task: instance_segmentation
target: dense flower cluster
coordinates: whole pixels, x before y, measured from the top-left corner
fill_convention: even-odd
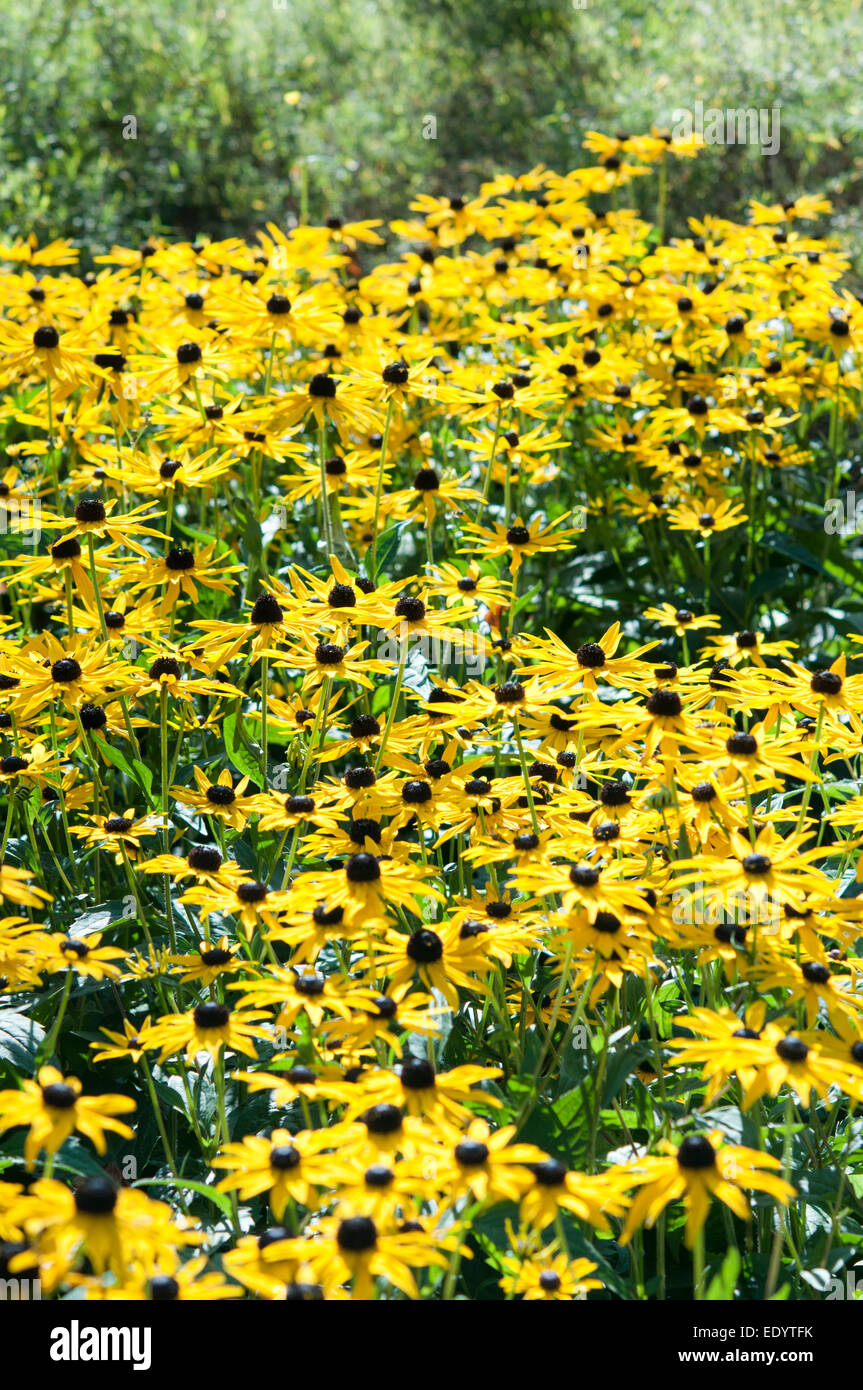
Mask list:
[[[857,410],[863,308],[842,286],[843,256],[804,227],[826,204],[754,205],[745,226],[705,217],[671,242],[619,204],[618,189],[654,171],[661,200],[673,162],[697,152],[657,136],[589,137],[596,164],[562,177],[545,169],[488,182],[475,197],[421,198],[390,230],[402,253],[362,269],[383,241],[376,223],[266,229],[252,246],[237,240],[115,248],[80,275],[71,244],[0,246],[0,357],[5,593],[0,640],[0,780],[3,784],[0,947],[0,1273],[98,1299],[573,1298],[703,1295],[712,1270],[749,1297],[817,1285],[854,1255],[863,1079],[862,915],[856,885],[863,695],[854,636],[821,624],[822,664],[782,637],[761,555],[775,491],[819,505],[838,490],[844,429]],[[645,558],[654,585],[639,607],[600,622],[598,550],[622,571]],[[749,627],[729,622],[720,594],[732,552],[745,570]]]

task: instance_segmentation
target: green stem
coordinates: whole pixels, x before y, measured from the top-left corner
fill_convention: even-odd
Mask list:
[[[777,1223],[774,1233],[765,1288],[765,1300],[771,1299],[775,1291],[781,1264],[781,1259],[786,1239],[786,1216],[784,1207],[777,1205]],[[785,1125],[784,1130],[782,1175],[787,1183],[790,1175],[792,1144],[792,1132],[794,1103],[793,1094],[789,1089],[785,1102]]]
[[[189,1215],[188,1208],[181,1189],[176,1162],[164,1122],[150,1067],[146,1055],[142,1053],[140,1064],[143,1071],[154,1115],[156,1121],[169,1169],[178,1189],[178,1202],[185,1216]]]
[[[326,428],[322,425],[319,430],[319,462],[321,497],[322,534],[325,544],[327,559],[333,552],[333,546],[326,469]]]
[[[380,507],[382,484],[390,430],[394,406],[394,397],[390,397],[387,407],[376,482],[374,510],[372,532],[372,545],[369,569],[369,575],[373,582],[377,579],[377,550]]]
[[[67,971],[58,1011],[50,1032],[39,1049],[40,1058],[49,1059],[54,1056],[54,1049],[66,1011],[71,991],[72,983],[74,976],[74,972],[70,967]]]
[[[88,559],[91,581],[93,585],[95,599],[103,640],[108,641],[108,634],[104,611],[104,607],[99,584],[95,559],[94,540],[92,532],[87,532]]]
[[[530,813],[533,831],[535,835],[539,835],[540,831],[528,769],[526,757],[518,722],[517,712],[513,717],[513,726]]]
[[[407,657],[409,637],[401,634],[400,639],[400,659],[394,689],[380,746],[374,764],[374,769],[376,773],[381,764],[386,746],[395,717],[399,702]]]
[[[163,851],[166,855],[170,850],[169,794],[168,767],[168,685],[163,683],[160,692],[160,744],[162,819],[163,823]],[[175,954],[177,949],[173,913],[173,907],[171,891],[172,887],[170,875],[165,874],[163,880],[168,928],[171,950]]]
[[[480,524],[488,500],[494,465],[502,424],[503,402],[501,402],[497,410],[495,432],[484,483],[481,502],[477,513],[476,524]]]
[[[266,791],[268,784],[268,685],[269,667],[268,656],[262,656],[261,683],[261,746],[262,790]]]
[[[705,1292],[704,1288],[705,1266],[705,1243],[704,1228],[702,1227],[696,1236],[693,1251],[693,1291],[695,1301],[703,1301]]]
[[[329,701],[330,677],[324,677],[320,689],[319,700],[312,732],[305,754],[299,785],[298,794],[303,796],[307,783],[307,779],[313,753],[317,747],[322,720],[326,724],[325,712]]]

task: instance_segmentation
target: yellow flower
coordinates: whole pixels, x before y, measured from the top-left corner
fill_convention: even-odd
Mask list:
[[[89,1138],[101,1155],[106,1151],[105,1133],[109,1131],[127,1138],[132,1138],[133,1129],[113,1117],[135,1110],[134,1100],[118,1095],[82,1097],[80,1081],[73,1077],[64,1078],[61,1072],[49,1065],[39,1069],[37,1080],[23,1080],[20,1090],[0,1091],[0,1132],[19,1126],[29,1127],[24,1150],[27,1169],[32,1169],[38,1154],[43,1150],[52,1156],[72,1133],[77,1131]]]
[[[259,1023],[263,1016],[260,1012],[232,1012],[228,1006],[214,1001],[199,1003],[189,1013],[164,1015],[154,1024],[141,1031],[142,1040],[147,1050],[160,1049],[160,1062],[183,1050],[187,1064],[191,1064],[198,1052],[209,1052],[215,1062],[224,1047],[255,1059],[256,1052],[252,1039],[266,1037],[266,1029]]]
[[[338,1168],[333,1156],[322,1153],[325,1148],[337,1148],[340,1135],[337,1128],[292,1133],[284,1129],[275,1129],[268,1139],[249,1136],[239,1142],[227,1144],[213,1161],[213,1168],[230,1170],[218,1183],[219,1191],[237,1191],[244,1202],[266,1193],[275,1218],[281,1220],[289,1199],[306,1208],[315,1208],[318,1202],[317,1189],[331,1185]]]
[[[707,1218],[712,1196],[721,1201],[740,1219],[749,1220],[751,1214],[742,1190],[767,1191],[779,1204],[786,1205],[795,1194],[794,1190],[778,1173],[782,1165],[776,1157],[741,1146],[724,1144],[720,1132],[694,1134],[683,1139],[677,1148],[667,1140],[660,1144],[664,1156],[648,1156],[634,1161],[628,1168],[630,1178],[637,1188],[620,1242],[626,1245],[642,1224],[650,1228],[668,1204],[682,1198],[686,1209],[685,1244],[691,1249]]]

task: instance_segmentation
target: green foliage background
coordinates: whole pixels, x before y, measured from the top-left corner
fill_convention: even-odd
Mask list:
[[[562,169],[589,161],[579,144],[586,128],[644,130],[700,97],[708,107],[781,106],[781,150],[773,159],[737,146],[676,165],[671,198],[671,231],[692,211],[734,215],[750,195],[826,191],[837,201],[835,228],[851,240],[863,219],[863,78],[861,0],[587,0],[583,10],[569,0],[151,0],[136,6],[100,0],[4,0],[0,40],[0,233],[72,235],[94,250],[163,230],[189,235],[245,234],[268,217],[284,222],[298,213],[306,182],[310,215],[397,216],[415,191],[468,191],[495,171],[521,171],[541,161]],[[644,211],[653,211],[654,180],[644,180]],[[137,140],[123,139],[123,118],[137,119]],[[423,139],[423,118],[437,119],[437,140]],[[302,93],[297,107],[284,102],[289,90]]]

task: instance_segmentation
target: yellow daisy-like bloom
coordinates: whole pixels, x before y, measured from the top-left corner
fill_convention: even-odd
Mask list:
[[[349,927],[355,927],[388,922],[388,908],[404,908],[419,917],[418,899],[444,900],[441,891],[429,881],[434,871],[429,867],[403,862],[396,857],[384,858],[364,850],[350,856],[341,872],[326,874],[311,872],[299,876],[292,885],[297,905],[307,905],[311,911],[323,903],[328,911],[343,908]]]
[[[134,808],[127,808],[123,814],[100,815],[90,816],[91,826],[74,826],[71,831],[88,844],[95,845],[114,855],[117,863],[122,863],[125,857],[132,861],[136,860],[141,850],[141,840],[155,834],[159,820],[154,816],[146,816],[136,819]]]
[[[659,644],[651,643],[637,648],[625,656],[615,656],[622,639],[620,624],[615,622],[596,642],[582,643],[574,652],[550,631],[545,638],[533,638],[515,643],[515,651],[530,665],[523,664],[518,668],[537,677],[543,690],[555,690],[565,685],[571,688],[573,681],[581,680],[585,691],[595,692],[598,682],[628,687],[634,678],[648,679],[650,667],[639,658]]]
[[[855,997],[853,977],[840,975],[831,970],[824,960],[803,960],[799,963],[789,959],[777,959],[775,964],[766,962],[750,973],[766,989],[780,988],[789,991],[786,997],[789,1007],[800,1000],[804,1004],[807,1026],[813,1026],[822,1007],[835,1027],[841,1018],[855,1018],[859,1011],[859,997]]]
[[[226,381],[232,357],[221,347],[221,339],[209,329],[196,329],[187,324],[182,338],[176,333],[152,338],[152,351],[130,355],[129,369],[153,395],[184,392],[190,382],[195,386],[198,380],[208,377],[217,381]]]
[[[682,1198],[686,1212],[685,1243],[691,1249],[707,1218],[712,1196],[721,1201],[741,1220],[750,1220],[749,1206],[743,1194],[744,1189],[767,1192],[785,1206],[795,1194],[795,1189],[778,1174],[782,1164],[775,1157],[741,1146],[724,1144],[719,1130],[708,1134],[696,1134],[685,1137],[677,1148],[668,1140],[660,1143],[664,1156],[647,1156],[632,1163],[627,1171],[637,1188],[620,1242],[626,1245],[642,1224],[650,1228],[667,1205]]]
[[[516,1132],[515,1126],[506,1126],[493,1133],[485,1120],[474,1119],[463,1134],[453,1134],[445,1159],[435,1170],[435,1180],[450,1191],[450,1200],[454,1201],[467,1193],[476,1201],[517,1201],[534,1179],[529,1166],[543,1161],[546,1155],[533,1144],[511,1142]]]
[[[97,1276],[109,1270],[121,1281],[136,1260],[152,1264],[160,1251],[199,1243],[202,1235],[188,1228],[167,1203],[155,1201],[138,1188],[118,1188],[106,1177],[88,1177],[72,1191],[53,1179],[41,1179],[33,1184],[20,1206],[20,1217],[29,1234],[38,1261],[40,1280],[49,1293],[61,1282],[83,1251]],[[21,1259],[32,1260],[33,1256],[25,1254]]]
[[[100,1030],[104,1041],[91,1041],[90,1046],[94,1051],[93,1062],[128,1059],[137,1064],[146,1053],[140,1034],[150,1026],[149,1014],[141,1025],[136,1027],[130,1019],[124,1019],[122,1033],[106,1029]]]
[[[307,672],[302,686],[304,692],[313,690],[323,682],[330,682],[335,680],[352,681],[368,689],[372,689],[374,684],[368,674],[387,672],[387,663],[365,656],[369,643],[364,641],[347,647],[341,643],[324,640],[306,648],[288,647],[282,658],[287,668]]]
[[[142,523],[153,515],[148,509],[148,504],[143,504],[126,515],[115,515],[116,500],[104,502],[96,495],[84,495],[78,500],[72,519],[42,514],[39,521],[43,527],[67,531],[60,538],[58,544],[64,545],[74,538],[84,536],[107,537],[116,544],[123,545],[146,557],[150,553],[134,538],[139,535],[151,536],[161,540],[165,539],[161,532]]]
[[[250,1003],[256,1005],[276,1003],[280,1006],[277,1021],[278,1027],[291,1028],[301,1014],[306,1015],[315,1030],[319,1029],[326,1013],[330,1012],[345,1019],[349,1017],[352,1003],[355,1007],[365,999],[365,993],[356,987],[347,990],[338,975],[328,976],[317,970],[274,967],[263,978],[233,984],[229,988],[243,991],[242,1004]]]
[[[388,978],[390,990],[398,990],[418,978],[427,989],[439,991],[453,1010],[459,1007],[459,988],[484,993],[486,988],[472,973],[481,969],[485,974],[492,969],[486,958],[475,946],[473,940],[455,920],[421,928],[407,935],[390,928],[381,940],[372,941],[369,956],[361,963],[368,969]]]
[[[152,1263],[133,1265],[118,1283],[108,1283],[92,1276],[73,1274],[69,1276],[69,1282],[74,1288],[84,1289],[86,1300],[171,1302],[178,1301],[217,1301],[242,1297],[242,1289],[234,1284],[227,1283],[220,1272],[208,1268],[207,1255],[193,1256],[183,1262],[173,1249],[158,1252]]]
[[[243,1202],[266,1193],[274,1216],[279,1222],[290,1199],[304,1207],[314,1209],[318,1204],[317,1189],[331,1185],[337,1166],[332,1156],[324,1153],[325,1149],[338,1147],[340,1131],[336,1128],[293,1133],[284,1129],[275,1129],[269,1138],[247,1137],[239,1142],[227,1144],[213,1162],[213,1168],[230,1170],[218,1183],[219,1191],[237,1191]]]
[[[33,874],[26,870],[7,863],[0,863],[0,898],[18,905],[42,908],[45,903],[53,901],[52,895],[45,890],[32,885]]]
[[[172,963],[182,967],[181,982],[186,983],[197,981],[210,986],[220,977],[233,974],[242,968],[244,963],[238,956],[236,947],[231,947],[227,936],[222,936],[215,945],[200,942],[197,955],[192,954],[174,957]]]
[[[192,845],[185,857],[169,854],[158,855],[135,866],[138,872],[149,874],[163,874],[178,880],[193,878],[206,885],[217,887],[238,883],[242,880],[243,872],[233,861],[224,858],[220,850],[213,844]]]
[[[45,959],[50,956],[53,948],[50,934],[41,930],[25,917],[5,916],[0,919],[0,976],[5,982],[3,992],[39,986]]]
[[[523,1196],[520,1208],[520,1217],[523,1222],[541,1232],[554,1223],[560,1211],[567,1211],[604,1232],[610,1232],[609,1216],[621,1216],[627,1207],[626,1186],[619,1173],[612,1170],[595,1176],[569,1170],[563,1162],[557,1159],[545,1157],[532,1166],[533,1182]]]
[[[136,1109],[134,1100],[120,1095],[81,1096],[81,1083],[74,1077],[64,1078],[61,1072],[51,1066],[43,1066],[38,1073],[37,1080],[23,1080],[21,1090],[0,1091],[0,1131],[21,1126],[29,1127],[24,1149],[27,1168],[32,1169],[38,1154],[43,1150],[52,1156],[72,1133],[79,1132],[91,1140],[100,1154],[106,1152],[105,1132],[112,1132],[127,1138],[132,1138],[134,1130],[114,1117]]]
[[[126,952],[120,948],[101,944],[102,933],[90,933],[86,938],[69,936],[61,937],[54,935],[47,937],[43,968],[52,973],[65,969],[73,970],[78,975],[98,981],[119,978],[121,971],[115,962],[126,959]]]
[[[501,1280],[501,1288],[508,1297],[520,1297],[525,1301],[584,1301],[590,1291],[603,1288],[601,1280],[589,1277],[598,1269],[596,1263],[584,1258],[571,1259],[566,1253],[557,1250],[557,1244],[553,1243],[523,1261],[510,1257],[503,1261],[506,1272]]]
[[[222,1258],[224,1268],[229,1275],[254,1294],[272,1300],[286,1297],[286,1288],[302,1278],[303,1265],[297,1255],[284,1255],[285,1242],[291,1240],[291,1233],[285,1226],[268,1226],[260,1235],[247,1235],[240,1237],[234,1248],[225,1252]],[[305,1282],[308,1298],[323,1299],[324,1291],[320,1285],[314,1286],[310,1276]]]
[[[728,856],[720,865],[711,864],[709,876],[731,901],[738,900],[748,915],[748,919],[756,924],[764,920],[770,908],[776,909],[781,902],[800,906],[810,892],[817,893],[827,887],[824,873],[811,862],[820,855],[820,851],[804,848],[807,836],[792,834],[782,837],[772,823],[759,830],[753,841],[742,831],[733,830],[729,835]],[[694,861],[679,861],[683,871],[676,881],[678,887],[697,880],[697,872],[690,864],[698,863],[701,878],[711,856],[705,855]]]
[[[192,886],[183,893],[180,902],[198,905],[202,922],[207,923],[211,914],[216,913],[234,916],[238,921],[245,936],[250,940],[263,924],[271,929],[277,926],[280,916],[289,909],[290,901],[288,895],[270,889],[262,881],[245,878],[233,884],[208,884]]]
[[[788,656],[795,644],[785,641],[772,641],[767,639],[764,634],[747,629],[743,629],[728,637],[709,637],[707,646],[701,650],[700,655],[715,663],[724,658],[732,665],[736,666],[742,662],[750,663],[762,668],[766,665],[764,658],[771,656]]]
[[[15,379],[36,378],[74,385],[97,373],[90,360],[85,335],[75,331],[60,333],[53,324],[42,324],[35,328],[4,320],[0,332],[0,384],[4,385]]]
[[[219,621],[200,622],[195,625],[208,635],[205,640],[205,650],[214,649],[218,651],[221,664],[232,659],[245,645],[249,645],[253,662],[270,653],[270,649],[293,629],[293,623],[274,593],[265,590],[254,601],[246,623],[227,623]]]
[[[190,806],[201,814],[219,819],[237,831],[241,831],[255,808],[255,798],[243,796],[250,779],[245,775],[236,784],[229,770],[223,767],[216,782],[212,782],[203,770],[195,766],[192,771],[199,791],[196,793],[185,787],[171,787],[171,794],[180,804]]]
[[[838,1085],[846,1094],[863,1101],[863,1084],[857,1068],[839,1063],[834,1054],[792,1033],[786,1034],[777,1021],[766,1026],[759,1037],[759,1047],[752,1047],[752,1075],[743,1097],[742,1110],[748,1110],[765,1094],[776,1097],[785,1085],[796,1095],[800,1104],[809,1106],[813,1092],[823,1100],[831,1085]]]
[[[464,528],[465,534],[474,542],[469,546],[461,548],[458,553],[481,554],[485,556],[508,556],[510,569],[513,574],[517,572],[525,556],[531,556],[545,552],[565,551],[573,548],[578,530],[563,527],[568,515],[564,515],[545,525],[536,517],[526,526],[520,516],[509,526],[494,521],[492,531],[470,522]]]
[[[35,783],[44,787],[49,780],[48,774],[59,772],[59,765],[51,751],[43,744],[38,742],[33,744],[28,751],[21,754],[10,754],[0,759],[0,783]]]
[[[484,1081],[494,1080],[502,1074],[499,1068],[468,1065],[457,1067],[445,1072],[437,1072],[431,1062],[424,1058],[408,1055],[395,1070],[381,1070],[362,1075],[359,1095],[348,1107],[348,1115],[358,1115],[371,1104],[398,1105],[410,1115],[444,1119],[457,1123],[463,1121],[469,1113],[468,1103],[488,1108],[497,1108],[501,1103],[500,1098],[488,1092],[471,1089]]]
[[[95,646],[76,645],[65,648],[49,633],[38,648],[34,646],[19,661],[21,676],[21,716],[25,721],[60,699],[70,709],[87,702],[97,703],[110,690],[122,690],[129,680],[125,666],[114,658],[107,644]]]
[[[680,505],[669,510],[668,519],[671,529],[698,533],[704,541],[712,535],[738,526],[749,520],[741,504],[734,503],[728,498],[706,498],[699,501]]]
[[[678,636],[685,636],[688,632],[720,627],[720,619],[714,614],[696,614],[687,607],[677,607],[667,602],[660,605],[649,607],[644,610],[644,617],[663,626],[672,628]]]
[[[314,373],[306,387],[281,398],[273,420],[273,428],[279,431],[292,428],[307,420],[321,433],[326,430],[328,423],[334,424],[346,445],[353,429],[368,433],[380,423],[379,410],[372,400],[372,393],[367,385],[339,378],[328,373]]]
[[[440,1033],[440,1016],[444,1011],[435,1007],[430,997],[414,990],[407,983],[399,987],[391,987],[387,994],[373,993],[349,1019],[338,1017],[323,1024],[322,1030],[329,1042],[343,1046],[346,1056],[353,1052],[361,1053],[379,1037],[400,1058],[403,1054],[403,1044],[396,1031],[434,1035]]]
[[[184,1051],[187,1064],[191,1064],[198,1052],[208,1052],[216,1061],[223,1048],[242,1053],[254,1059],[257,1055],[253,1039],[267,1037],[267,1029],[260,1024],[265,1015],[259,1012],[232,1012],[228,1006],[215,1001],[208,1001],[199,1004],[188,1013],[166,1015],[142,1032],[142,1039],[147,1050],[160,1049],[160,1062],[180,1051]]]
[[[447,608],[463,604],[467,601],[497,610],[507,607],[509,603],[509,594],[507,588],[492,576],[483,574],[478,564],[472,562],[460,568],[452,564],[441,564],[435,569],[439,578],[429,585],[429,594],[444,597]]]
[[[682,1015],[679,1020],[681,1026],[695,1034],[694,1038],[671,1038],[667,1045],[679,1053],[681,1064],[702,1064],[702,1078],[708,1082],[704,1103],[709,1105],[720,1092],[730,1076],[736,1075],[745,1089],[757,1076],[754,1063],[759,1053],[759,1041],[766,1014],[766,1006],[763,1000],[758,1000],[747,1009],[743,1021],[727,1006],[719,1010],[696,1009],[690,1014]]]
[[[382,1278],[411,1299],[420,1297],[411,1268],[446,1267],[448,1261],[435,1247],[435,1240],[425,1233],[403,1232],[388,1233],[379,1229],[375,1219],[366,1215],[330,1218],[320,1223],[320,1235],[314,1240],[296,1240],[285,1243],[285,1252],[306,1261],[320,1282],[350,1283],[352,1299],[367,1301],[372,1297],[375,1278]]]
[[[162,558],[151,557],[140,564],[129,569],[127,576],[133,592],[146,594],[162,588],[159,610],[160,614],[169,613],[184,597],[197,604],[199,597],[199,586],[219,593],[230,593],[232,586],[231,576],[239,571],[241,566],[228,563],[226,559],[216,559],[216,545],[214,541],[195,551],[183,546],[172,546]]]

